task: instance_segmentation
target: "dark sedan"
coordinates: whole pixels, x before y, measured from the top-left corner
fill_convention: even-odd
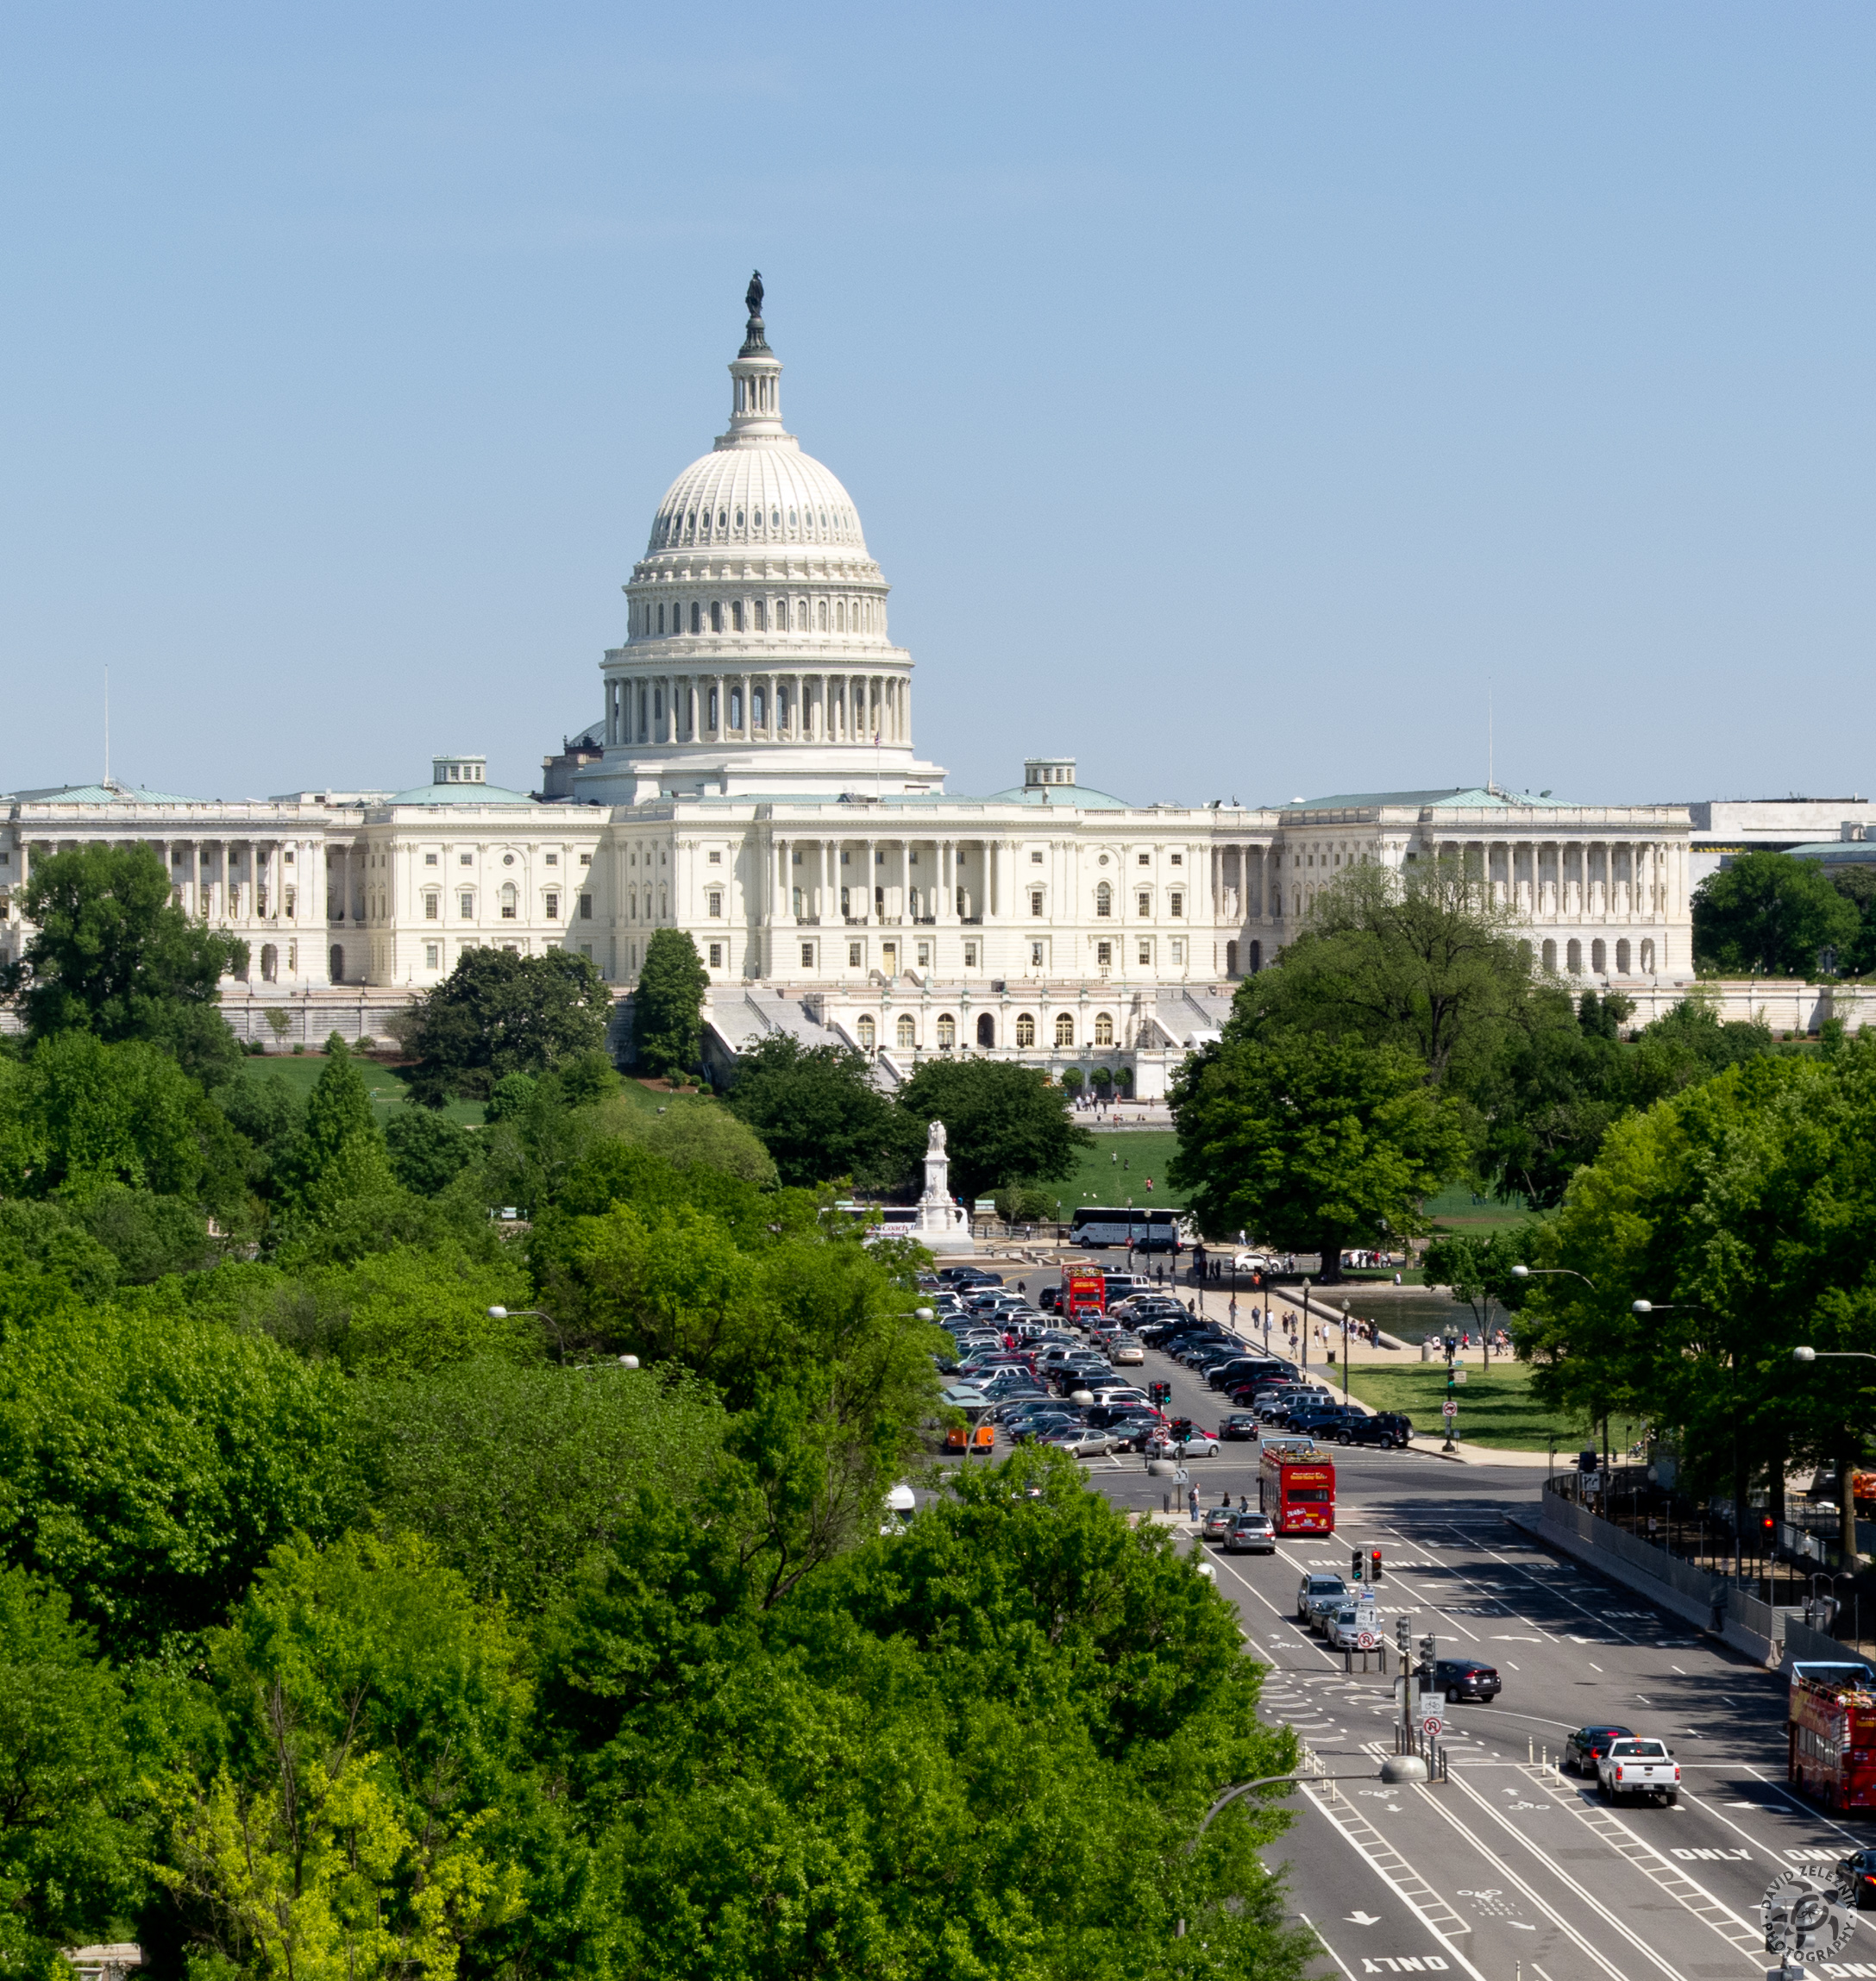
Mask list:
[[[1258,1436],[1258,1423],[1254,1416],[1245,1413],[1238,1413],[1227,1417],[1219,1426],[1219,1437],[1225,1441],[1255,1441]]]
[[[1495,1667],[1474,1659],[1443,1659],[1436,1661],[1434,1671],[1434,1690],[1442,1692],[1449,1702],[1472,1701],[1488,1702],[1498,1696],[1503,1683]]]
[[[1382,1413],[1350,1418],[1334,1432],[1337,1444],[1392,1448],[1406,1448],[1412,1434],[1411,1420],[1402,1414]]]
[[[1859,1910],[1876,1907],[1876,1850],[1867,1849],[1854,1853],[1839,1861],[1836,1866],[1839,1886]]]
[[[1597,1761],[1605,1754],[1612,1740],[1634,1737],[1628,1727],[1610,1724],[1585,1726],[1572,1733],[1565,1740],[1559,1765],[1564,1771],[1582,1776],[1594,1776]]]

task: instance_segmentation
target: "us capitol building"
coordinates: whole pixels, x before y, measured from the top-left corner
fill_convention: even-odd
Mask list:
[[[545,762],[538,794],[489,785],[481,755],[437,755],[429,783],[398,793],[310,790],[265,800],[208,801],[109,783],[19,792],[0,799],[0,952],[16,956],[25,935],[16,898],[35,856],[86,841],[149,842],[167,864],[179,904],[249,942],[248,976],[223,988],[236,1031],[297,1039],[369,1033],[473,946],[578,950],[627,996],[653,930],[686,929],[709,967],[708,1050],[719,1058],[775,1030],[875,1053],[890,1082],[926,1055],[969,1051],[1129,1075],[1143,1097],[1158,1094],[1184,1052],[1222,1025],[1236,980],[1268,964],[1306,920],[1315,893],[1353,862],[1461,858],[1522,922],[1544,968],[1573,981],[1624,988],[1647,1009],[1672,1000],[1691,977],[1688,811],[1678,806],[1591,808],[1487,788],[1346,794],[1273,807],[1139,806],[1078,784],[1072,757],[1029,757],[1020,784],[987,798],[957,798],[913,745],[913,657],[889,636],[888,590],[848,491],[783,428],[780,362],[767,343],[757,279],[731,377],[728,429],[669,486],[627,585],[624,640],[600,661],[600,719]]]

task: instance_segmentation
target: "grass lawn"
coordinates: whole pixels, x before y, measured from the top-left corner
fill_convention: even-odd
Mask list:
[[[288,1054],[246,1058],[243,1070],[250,1079],[263,1080],[273,1073],[280,1075],[303,1100],[311,1092],[327,1061],[323,1053],[298,1056]],[[406,1101],[407,1089],[402,1075],[395,1069],[367,1060],[360,1062],[361,1070],[373,1095],[374,1112],[381,1125],[386,1118]],[[458,1122],[480,1124],[484,1118],[481,1101],[452,1100],[443,1109],[446,1118]]]
[[[1426,1201],[1426,1211],[1439,1229],[1482,1235],[1528,1222],[1534,1217],[1542,1218],[1549,1213],[1530,1212],[1521,1195],[1504,1202],[1489,1195],[1476,1203],[1470,1186],[1460,1183],[1450,1186]]]
[[[1177,1147],[1177,1136],[1170,1129],[1101,1132],[1095,1137],[1095,1147],[1079,1152],[1077,1170],[1063,1183],[1047,1186],[1056,1195],[1064,1220],[1080,1205],[1123,1207],[1131,1196],[1137,1207],[1176,1206],[1183,1201],[1166,1181],[1166,1170]],[[1155,1188],[1149,1193],[1144,1186],[1150,1177]]]
[[[1482,1373],[1475,1359],[1468,1367],[1468,1382],[1456,1392],[1459,1407],[1455,1432],[1462,1441],[1490,1448],[1544,1451],[1554,1439],[1559,1453],[1569,1456],[1592,1442],[1589,1424],[1550,1411],[1532,1394],[1532,1370],[1527,1364],[1495,1360],[1489,1373]],[[1402,1412],[1411,1417],[1416,1433],[1438,1434],[1441,1427],[1440,1404],[1446,1392],[1444,1364],[1414,1364],[1396,1368],[1357,1363],[1349,1372],[1354,1396],[1374,1408]],[[1639,1434],[1641,1426],[1612,1418],[1609,1430],[1613,1448],[1623,1451]]]

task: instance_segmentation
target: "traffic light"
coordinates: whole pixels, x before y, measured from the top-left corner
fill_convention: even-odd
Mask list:
[[[1436,1662],[1436,1637],[1430,1633],[1419,1638],[1416,1647],[1421,1668],[1422,1672],[1430,1676]]]
[[[1369,1558],[1369,1570],[1368,1580],[1372,1584],[1377,1585],[1383,1581],[1383,1560],[1382,1551],[1378,1546],[1371,1551]]]
[[[1411,1639],[1411,1624],[1409,1619],[1403,1615],[1396,1619],[1396,1633],[1397,1646],[1404,1666],[1409,1653]]]
[[[1351,1581],[1358,1585],[1363,1583],[1365,1558],[1362,1548],[1355,1547],[1352,1552]]]
[[[1149,1397],[1156,1407],[1162,1407],[1170,1400],[1170,1382],[1160,1380],[1149,1384]]]

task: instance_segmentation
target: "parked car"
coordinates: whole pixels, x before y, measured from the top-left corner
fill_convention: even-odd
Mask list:
[[[1227,1417],[1219,1427],[1219,1436],[1222,1441],[1257,1440],[1258,1433],[1258,1420],[1248,1413],[1238,1413]]]
[[[1239,1513],[1222,1545],[1227,1552],[1258,1552],[1274,1555],[1277,1539],[1273,1522],[1269,1515],[1259,1511],[1247,1510]]]
[[[999,1276],[977,1268],[966,1265],[953,1265],[939,1269],[934,1276],[938,1280],[954,1288],[961,1288],[981,1286],[1001,1286],[1002,1282]]]
[[[1209,1432],[1195,1428],[1177,1435],[1169,1429],[1157,1432],[1145,1447],[1153,1457],[1216,1457],[1219,1448],[1215,1436]]]
[[[1114,1449],[1114,1441],[1108,1432],[1084,1426],[1060,1432],[1042,1439],[1038,1442],[1067,1451],[1076,1458],[1091,1458],[1107,1455]]]
[[[1489,1703],[1499,1695],[1503,1683],[1495,1666],[1470,1658],[1437,1659],[1434,1668],[1434,1690],[1442,1692],[1449,1702],[1471,1700]]]
[[[1296,1595],[1296,1613],[1297,1621],[1319,1628],[1318,1615],[1331,1614],[1348,1602],[1352,1593],[1340,1575],[1312,1571],[1301,1577]]]
[[[1143,1365],[1145,1357],[1143,1343],[1132,1336],[1123,1334],[1116,1339],[1111,1351],[1111,1359],[1116,1366],[1130,1365],[1136,1366]]]
[[[1563,1771],[1584,1777],[1594,1774],[1596,1766],[1613,1740],[1634,1738],[1632,1729],[1618,1724],[1585,1726],[1572,1733],[1565,1742],[1559,1765]]]
[[[1378,1413],[1352,1417],[1337,1432],[1338,1444],[1388,1448],[1406,1448],[1412,1435],[1411,1420],[1399,1413]]]
[[[1597,1763],[1598,1792],[1607,1802],[1638,1796],[1651,1796],[1667,1806],[1677,1803],[1681,1772],[1670,1751],[1661,1740],[1631,1737],[1613,1740]]]
[[[1077,1418],[1067,1415],[1037,1414],[1016,1421],[1006,1426],[1013,1442],[1017,1444],[1051,1442],[1070,1432],[1085,1428]]]

